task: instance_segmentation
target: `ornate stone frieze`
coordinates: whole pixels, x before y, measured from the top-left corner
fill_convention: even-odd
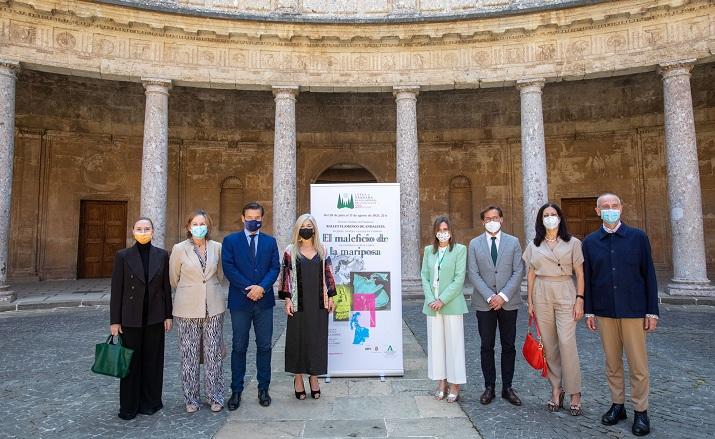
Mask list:
[[[447,22],[429,22],[368,24],[310,23],[278,23],[262,21],[242,21],[171,14],[149,10],[135,10],[128,14],[127,7],[76,0],[23,0],[24,2],[0,1],[0,48],[4,58],[22,62],[32,69],[137,82],[143,77],[163,77],[173,80],[175,85],[269,90],[272,84],[300,84],[302,90],[390,91],[395,84],[419,84],[423,90],[504,86],[525,78],[537,77],[553,81],[606,76],[649,70],[672,59],[693,59],[697,64],[715,59],[715,4],[707,0],[628,0],[593,4],[561,10],[557,13],[540,11],[501,17],[458,19]],[[276,1],[287,8],[293,3],[305,6],[305,2]]]

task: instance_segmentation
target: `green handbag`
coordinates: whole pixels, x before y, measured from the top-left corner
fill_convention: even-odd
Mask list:
[[[111,334],[104,343],[95,344],[95,359],[91,371],[98,374],[121,378],[126,377],[129,373],[131,359],[134,351],[122,345],[122,339],[121,335],[117,335],[117,344],[113,343]]]

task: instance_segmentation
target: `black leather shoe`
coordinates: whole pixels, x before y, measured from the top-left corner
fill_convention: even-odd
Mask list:
[[[258,393],[259,404],[264,407],[268,407],[271,403],[271,398],[268,392],[268,390],[260,390],[259,388]]]
[[[491,401],[495,399],[495,390],[493,386],[487,386],[484,391],[480,397],[480,403],[485,405],[490,403]]]
[[[647,411],[634,411],[634,420],[632,428],[632,433],[637,436],[644,436],[650,434],[650,428],[649,419],[647,415]]]
[[[601,421],[603,425],[614,425],[618,423],[618,422],[627,418],[626,410],[623,404],[619,404],[613,403],[611,407],[602,417]]]
[[[501,397],[507,400],[507,401],[516,406],[521,406],[522,402],[513,389],[514,388],[508,387],[510,388],[504,389],[503,388]]]
[[[231,396],[227,404],[227,407],[229,411],[233,411],[237,409],[240,405],[241,397],[241,392],[232,392]]]

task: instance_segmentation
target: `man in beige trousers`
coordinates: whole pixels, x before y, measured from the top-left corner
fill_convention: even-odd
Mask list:
[[[625,407],[625,383],[623,361],[623,351],[625,351],[629,367],[632,399],[634,410],[633,435],[646,436],[650,431],[650,424],[647,413],[648,406],[649,378],[646,344],[646,333],[654,331],[657,325],[659,311],[656,278],[649,240],[644,232],[621,222],[620,217],[623,207],[620,199],[616,194],[607,193],[598,197],[596,211],[603,221],[602,227],[585,238],[582,247],[584,258],[585,292],[585,312],[588,328],[594,331],[599,327],[606,361],[606,373],[613,404],[602,418],[603,425],[614,425],[627,417]]]

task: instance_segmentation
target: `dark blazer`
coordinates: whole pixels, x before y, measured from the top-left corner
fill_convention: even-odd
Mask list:
[[[228,308],[234,310],[249,310],[255,303],[261,308],[273,307],[275,303],[273,285],[276,281],[280,270],[279,254],[276,239],[266,233],[259,233],[256,252],[255,267],[250,256],[250,248],[244,230],[225,236],[223,241],[221,258],[224,275],[230,281],[228,301]],[[248,298],[246,287],[252,285],[260,285],[265,291],[263,297],[256,302]]]
[[[607,233],[602,227],[585,238],[582,245],[584,260],[585,290],[585,313],[610,318],[642,318],[647,314],[659,315],[656,276],[651,254],[651,247],[647,235],[641,230],[622,223],[616,233]]]
[[[143,327],[143,310],[145,290],[148,291],[149,297],[146,324],[150,325],[162,322],[166,319],[172,319],[172,306],[171,289],[169,277],[169,257],[168,252],[152,245],[149,252],[148,285],[145,285],[144,270],[139,250],[134,246],[118,251],[115,257],[111,285],[110,312],[110,324],[118,324],[129,327]]]

